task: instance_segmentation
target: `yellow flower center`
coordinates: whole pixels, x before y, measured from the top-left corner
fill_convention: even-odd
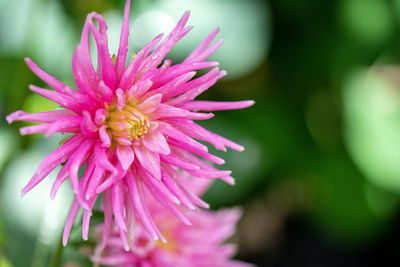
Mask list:
[[[158,240],[156,242],[157,246],[163,250],[167,251],[171,253],[175,253],[177,251],[175,245],[174,246],[173,241],[168,240],[167,244],[162,242]]]
[[[107,131],[110,135],[113,143],[117,143],[123,145],[128,145],[134,143],[143,137],[147,133],[150,126],[150,123],[147,117],[142,113],[133,105],[128,102],[121,108],[123,109],[118,109],[117,105],[114,104],[107,108],[107,111],[105,123],[107,127]]]
[[[174,234],[177,229],[176,228],[177,226],[176,221],[165,218],[161,218],[164,219],[158,224],[160,225],[162,230],[162,234],[165,238],[167,240],[167,244],[159,240],[156,241],[156,246],[163,250],[167,251],[171,253],[177,253],[179,250],[179,246],[178,242],[175,238]]]
[[[171,253],[176,253],[177,251],[177,247],[176,243],[170,234],[163,232],[164,237],[165,237],[167,241],[168,239],[167,243],[165,243],[159,240],[156,241],[156,246],[157,246],[161,249],[167,251]]]

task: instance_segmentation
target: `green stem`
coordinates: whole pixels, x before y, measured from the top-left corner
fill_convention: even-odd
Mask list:
[[[63,248],[64,248],[62,244],[62,237],[60,237],[57,243],[57,246],[52,259],[52,263],[51,266],[54,267],[60,267],[61,265],[62,260]]]

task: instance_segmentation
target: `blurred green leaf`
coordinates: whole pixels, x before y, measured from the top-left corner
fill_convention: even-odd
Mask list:
[[[2,148],[0,151],[0,172],[3,171],[3,167],[5,163],[9,160],[10,156],[12,156],[15,151],[16,153],[16,149],[18,142],[17,137],[10,129],[6,129],[0,128],[0,143],[2,144]],[[0,185],[2,181],[0,176]]]
[[[27,88],[29,81],[34,80],[34,76],[25,65],[22,58],[2,57],[0,55],[0,103],[1,111],[4,112],[4,115],[21,108],[25,97],[29,92]]]
[[[31,113],[53,110],[59,108],[58,104],[52,101],[48,100],[48,99],[36,94],[29,94],[24,103],[24,110]]]
[[[349,78],[344,87],[343,94],[343,98],[345,110],[345,123],[346,127],[345,134],[347,146],[352,157],[358,166],[370,181],[390,191],[400,192],[400,108],[400,93],[390,77],[395,77],[400,74],[400,69],[389,67],[374,68],[370,72],[362,71],[356,72]]]
[[[388,1],[374,0],[343,0],[341,9],[342,13],[343,25],[351,37],[364,44],[372,46],[382,45],[394,32],[394,19],[392,15],[391,9]]]
[[[399,195],[394,193],[390,193],[386,190],[382,188],[370,183],[367,181],[364,188],[368,204],[372,211],[378,216],[385,218],[390,218],[396,211],[399,207]]]
[[[0,256],[0,267],[12,267],[11,263],[5,258]]]
[[[314,166],[315,173],[310,176],[314,189],[314,201],[315,209],[312,216],[319,226],[324,235],[334,242],[338,242],[343,246],[352,246],[362,244],[371,240],[386,227],[395,209],[390,209],[390,212],[383,213],[378,216],[371,207],[367,199],[365,188],[365,180],[348,158],[343,154],[338,154],[334,156],[321,156]],[[385,203],[393,207],[392,203]],[[382,200],[381,205],[386,205]],[[383,206],[380,208],[389,209]]]
[[[64,247],[62,243],[62,237],[60,234],[60,238],[56,239],[55,239],[57,243],[56,242],[55,249],[53,252],[53,255],[51,261],[51,266],[53,267],[57,267],[61,266],[62,259]]]
[[[3,227],[2,216],[1,212],[0,215],[0,252],[1,252],[3,247],[5,244],[5,239]]]

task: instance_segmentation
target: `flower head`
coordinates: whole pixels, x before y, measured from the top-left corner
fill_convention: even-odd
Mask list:
[[[137,224],[132,232],[133,236],[129,244],[131,248],[130,252],[125,251],[118,234],[116,227],[111,236],[106,242],[99,242],[92,259],[95,263],[109,266],[126,267],[168,267],[172,266],[181,267],[204,267],[208,266],[223,267],[251,267],[252,265],[245,263],[236,261],[231,259],[234,255],[236,250],[236,246],[232,244],[227,244],[223,243],[235,232],[237,222],[242,212],[238,209],[228,209],[219,211],[193,210],[185,210],[184,213],[188,218],[193,220],[193,226],[188,226],[183,224],[174,217],[173,217],[155,201],[149,201],[149,207],[156,222],[158,222],[160,230],[169,238],[167,244],[150,239],[141,224]],[[192,182],[190,186],[196,190],[196,194],[200,194],[207,185]],[[104,229],[102,224],[97,227],[97,233],[101,233]],[[99,240],[102,236],[98,234]]]
[[[208,206],[178,182],[181,173],[188,173],[195,177],[206,179],[221,179],[229,183],[234,183],[229,171],[215,169],[210,163],[223,164],[224,160],[209,153],[207,147],[197,140],[206,141],[222,151],[229,147],[242,152],[243,147],[201,127],[194,121],[210,119],[214,114],[197,112],[244,108],[252,105],[254,101],[222,102],[196,101],[196,97],[208,89],[227,73],[219,69],[218,63],[206,60],[223,43],[219,41],[211,44],[219,29],[213,30],[182,63],[173,65],[171,59],[165,59],[169,51],[192,29],[185,25],[190,15],[187,11],[165,39],[162,34],[153,39],[126,64],[128,45],[130,1],[126,3],[118,53],[111,57],[108,48],[107,26],[101,14],[93,13],[88,15],[83,28],[81,39],[75,50],[72,61],[73,74],[77,88],[73,89],[38,67],[31,59],[27,58],[26,62],[30,69],[54,90],[48,90],[33,85],[29,88],[34,92],[59,104],[61,109],[31,114],[21,111],[16,111],[7,117],[7,122],[24,121],[39,123],[19,129],[22,135],[42,133],[48,136],[58,133],[68,134],[68,138],[54,151],[44,159],[31,179],[23,189],[22,194],[29,192],[58,166],[62,165],[50,193],[53,199],[64,181],[69,180],[75,196],[65,225],[63,243],[67,243],[70,231],[79,209],[84,209],[82,238],[87,239],[92,208],[100,195],[105,214],[105,228],[110,228],[114,219],[125,247],[129,249],[127,235],[131,225],[139,221],[153,239],[165,240],[151,216],[144,191],[148,189],[156,199],[185,223],[191,223],[176,207],[180,205],[192,209]],[[97,67],[91,61],[91,37],[97,48]],[[204,75],[196,76],[196,70],[209,69]],[[83,170],[82,178],[77,174]]]

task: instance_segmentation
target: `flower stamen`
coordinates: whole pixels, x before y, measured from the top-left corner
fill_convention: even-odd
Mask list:
[[[149,129],[150,125],[148,118],[133,105],[128,102],[119,110],[116,105],[111,105],[107,110],[106,118],[105,123],[107,127],[107,131],[111,138],[113,143],[117,143],[121,145],[133,144],[137,141],[144,137],[147,133]]]

